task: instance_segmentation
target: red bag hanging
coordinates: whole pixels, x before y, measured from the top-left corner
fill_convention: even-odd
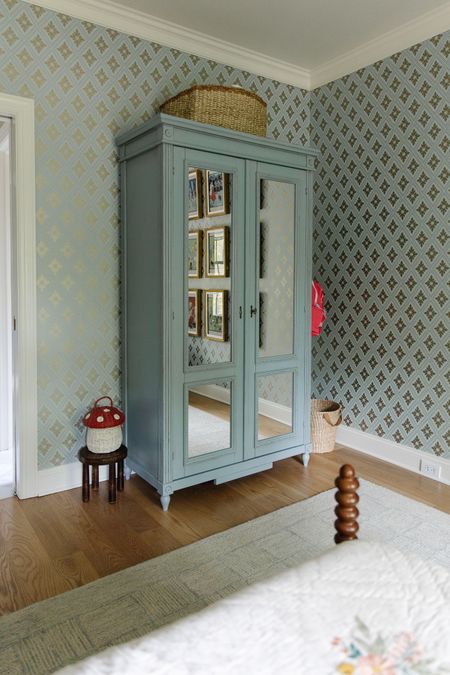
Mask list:
[[[326,315],[324,303],[324,292],[320,285],[317,281],[312,281],[312,335],[316,336],[320,335]]]

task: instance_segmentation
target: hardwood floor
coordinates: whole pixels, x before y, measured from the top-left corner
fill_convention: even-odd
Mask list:
[[[114,506],[107,501],[107,482],[101,483],[99,493],[92,494],[90,503],[81,503],[81,488],[46,496],[22,501],[12,498],[0,501],[0,614],[5,614],[151,558],[333,487],[340,465],[348,461],[354,465],[359,476],[450,513],[450,487],[348,449],[338,447],[334,452],[322,455],[313,455],[308,468],[304,468],[297,457],[276,462],[271,470],[217,486],[210,482],[176,492],[167,513],[162,512],[156,491],[136,475],[126,482],[125,489]]]

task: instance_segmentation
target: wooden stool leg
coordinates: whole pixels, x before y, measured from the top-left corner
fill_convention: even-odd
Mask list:
[[[92,489],[94,490],[98,490],[99,486],[99,469],[98,465],[93,465],[92,468]]]
[[[117,487],[118,491],[123,491],[124,489],[124,461],[123,459],[118,461],[118,470]]]
[[[348,464],[341,466],[340,471],[335,483],[338,490],[334,496],[338,504],[335,509],[335,513],[337,517],[335,524],[336,534],[334,539],[336,544],[356,539],[359,526],[357,520],[359,513],[357,506],[359,499],[357,492],[360,483],[356,477],[354,468],[351,465]]]
[[[109,503],[116,503],[116,490],[115,467],[115,462],[111,462],[109,465]]]
[[[89,466],[87,463],[83,463],[82,476],[82,502],[88,502],[90,498],[89,477]]]

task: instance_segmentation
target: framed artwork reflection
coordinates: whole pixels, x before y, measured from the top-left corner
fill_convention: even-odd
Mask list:
[[[203,217],[202,173],[201,170],[195,169],[188,172],[188,203],[187,210],[189,219],[199,219]]]
[[[206,170],[206,216],[215,216],[224,215],[229,213],[229,175],[225,173],[213,170]]]
[[[228,340],[228,290],[204,290],[204,334],[207,339],[224,342]]]
[[[188,244],[187,259],[188,277],[193,278],[198,278],[202,277],[203,247],[203,231],[199,230],[193,230],[188,233]]]
[[[190,289],[188,292],[188,335],[193,336],[201,336],[201,310],[200,306],[201,300],[201,293],[200,289]]]
[[[264,197],[264,193],[266,180],[260,179],[259,194],[259,209],[261,210],[265,208]]]
[[[206,240],[205,247],[206,251],[205,272],[206,277],[229,277],[229,226],[219,226],[217,227],[209,228],[205,230],[205,236]]]

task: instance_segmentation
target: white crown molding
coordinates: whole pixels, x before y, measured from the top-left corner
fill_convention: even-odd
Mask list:
[[[295,65],[231,43],[152,16],[140,11],[129,9],[109,0],[47,0],[23,0],[31,4],[37,4],[48,9],[134,36],[201,57],[209,59],[275,80],[310,90],[310,75],[308,70]]]
[[[211,37],[203,33],[152,16],[146,13],[128,8],[110,0],[37,0],[23,0],[30,4],[37,4],[48,9],[166,46],[205,58],[278,81],[299,87],[309,91],[372,64],[397,52],[410,47],[450,28],[450,3],[431,11],[356,48],[311,70],[266,55],[226,41]]]
[[[394,29],[334,59],[327,62],[310,72],[311,90],[363,68],[432,37],[450,29],[450,3],[447,4],[406,23],[399,28]]]
[[[419,474],[425,479],[432,479],[450,485],[450,461],[432,454],[409,447],[384,438],[343,425],[337,428],[336,443],[359,451],[366,454]],[[421,470],[422,462],[428,460],[440,468],[440,476],[436,479],[423,474]]]

